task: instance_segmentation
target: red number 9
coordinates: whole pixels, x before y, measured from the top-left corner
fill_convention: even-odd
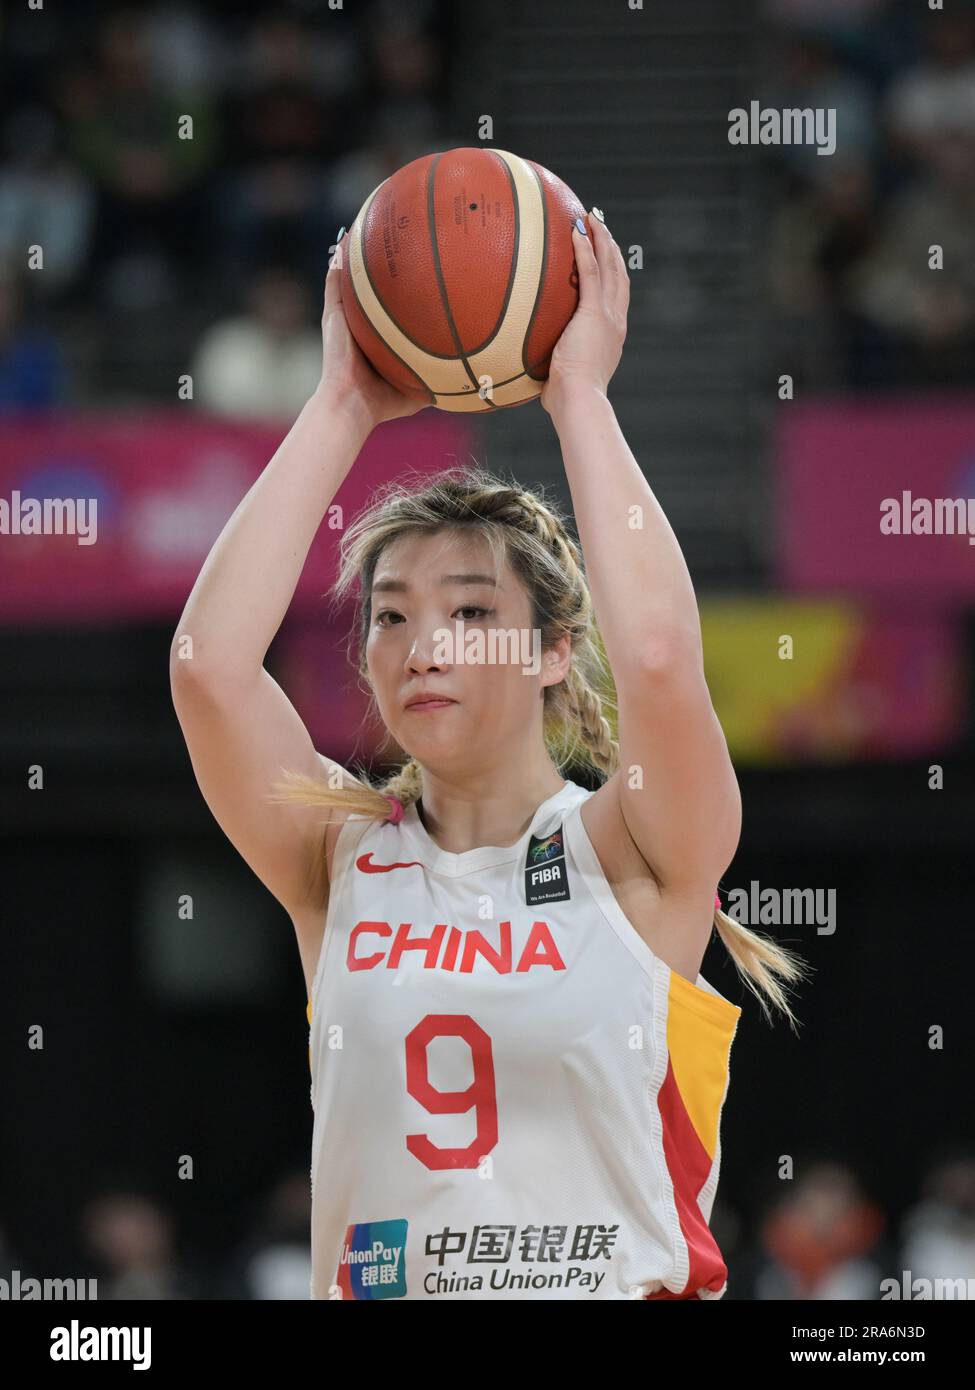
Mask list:
[[[429,1169],[475,1168],[481,1157],[493,1149],[498,1141],[497,1097],[490,1037],[467,1015],[427,1015],[405,1038],[407,1091],[432,1114],[462,1114],[474,1107],[476,1114],[476,1135],[467,1148],[444,1148],[434,1145],[425,1134],[406,1135],[407,1149]],[[471,1084],[464,1091],[442,1092],[433,1087],[429,1080],[427,1046],[432,1039],[439,1036],[461,1037],[471,1049],[473,1076]]]

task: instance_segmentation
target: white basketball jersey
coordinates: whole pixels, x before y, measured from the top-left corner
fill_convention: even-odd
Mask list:
[[[374,1300],[720,1298],[728,1271],[708,1226],[720,1171],[719,1123],[729,1079],[729,1056],[741,1011],[699,976],[693,985],[657,958],[622,914],[579,814],[590,792],[570,781],[540,806],[517,844],[452,853],[436,846],[412,805],[397,826],[353,815],[338,834],[324,937],[309,1005],[312,1123],[312,1297]]]

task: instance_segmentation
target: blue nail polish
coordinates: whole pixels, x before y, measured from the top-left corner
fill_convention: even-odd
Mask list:
[[[575,220],[575,227],[583,236],[587,235],[585,224],[581,218],[577,217]]]
[[[343,223],[336,237],[336,244],[341,241],[342,237],[346,229]]]

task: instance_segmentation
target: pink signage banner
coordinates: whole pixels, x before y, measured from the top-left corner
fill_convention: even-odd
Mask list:
[[[178,616],[209,550],[230,515],[281,444],[291,426],[264,426],[173,410],[146,412],[24,415],[0,421],[0,620],[11,622],[98,621]],[[465,418],[431,410],[382,426],[372,434],[335,498],[347,525],[381,483],[407,472],[427,475],[468,460],[472,429]],[[292,606],[299,612],[317,605],[334,578],[338,535],[326,518],[309,554]]]
[[[975,600],[975,396],[869,401],[826,401],[781,406],[775,452],[777,501],[778,577],[792,590],[868,594],[962,604]]]

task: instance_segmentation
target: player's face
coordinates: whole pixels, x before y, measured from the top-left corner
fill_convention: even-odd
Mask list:
[[[435,768],[468,772],[495,762],[500,739],[509,750],[540,736],[543,687],[559,677],[541,656],[527,592],[508,564],[496,576],[489,547],[449,531],[423,537],[404,537],[388,546],[377,563],[371,596],[371,617],[366,649],[367,664],[378,707],[388,730],[407,753]],[[420,696],[442,697],[445,702],[408,706]]]

